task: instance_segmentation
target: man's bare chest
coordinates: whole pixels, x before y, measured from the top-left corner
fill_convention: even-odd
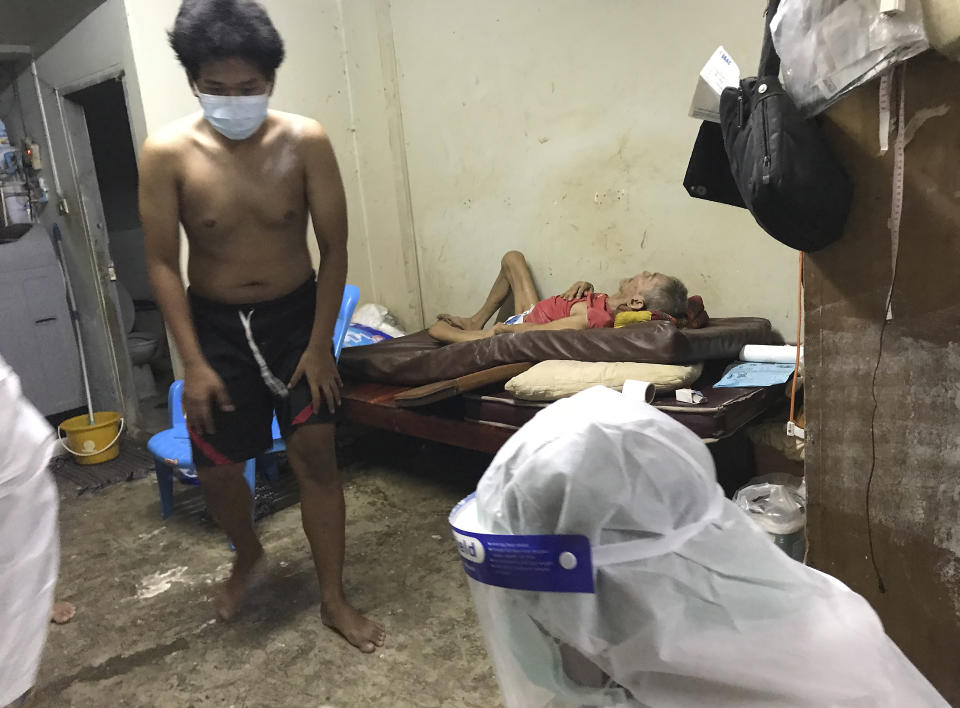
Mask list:
[[[307,208],[304,173],[301,165],[293,160],[278,165],[276,160],[232,160],[201,157],[192,161],[182,173],[180,189],[180,206],[181,218],[191,236],[201,236],[205,233],[244,230],[251,228],[270,230],[296,228],[305,223]]]

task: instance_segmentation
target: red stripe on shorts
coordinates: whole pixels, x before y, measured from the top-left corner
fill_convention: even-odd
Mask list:
[[[202,438],[192,427],[188,426],[189,435],[191,440],[201,453],[215,465],[227,465],[233,462],[215,448],[207,441]],[[195,459],[194,463],[195,467],[197,463]]]
[[[306,422],[310,417],[313,412],[313,407],[311,402],[291,421],[291,425],[298,425]]]

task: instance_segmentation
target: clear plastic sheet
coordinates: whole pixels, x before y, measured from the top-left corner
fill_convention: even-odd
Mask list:
[[[923,12],[920,0],[906,0],[904,12],[891,15],[880,13],[877,0],[782,0],[771,22],[771,28],[774,44],[781,61],[784,87],[803,114],[809,117],[820,113],[850,90],[868,81],[889,67],[916,55],[930,47],[923,23]]]

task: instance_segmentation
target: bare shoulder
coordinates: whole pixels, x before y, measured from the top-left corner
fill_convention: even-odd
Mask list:
[[[194,115],[177,120],[163,127],[149,135],[142,148],[141,159],[150,163],[166,162],[182,154],[183,150],[194,140],[198,129],[198,118]]]
[[[298,147],[309,148],[321,145],[328,145],[330,141],[327,133],[322,124],[315,120],[301,115],[276,111],[271,111],[271,115],[287,137],[291,139]]]

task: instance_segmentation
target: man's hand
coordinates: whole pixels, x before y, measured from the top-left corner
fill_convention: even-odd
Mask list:
[[[330,413],[334,414],[337,408],[342,402],[341,391],[343,384],[336,363],[331,350],[308,346],[301,358],[288,386],[291,390],[305,376],[311,392],[314,413],[319,412],[324,399]]]
[[[520,325],[512,325],[504,323],[497,323],[492,329],[493,334],[499,334],[512,333],[520,331]]]
[[[570,301],[584,297],[589,293],[593,292],[594,287],[591,283],[584,281],[578,281],[571,286],[568,290],[564,292],[561,296],[564,300]]]
[[[184,378],[184,388],[182,406],[189,425],[201,434],[215,434],[215,428],[211,405],[211,398],[222,412],[233,412],[235,408],[230,398],[225,385],[219,375],[206,362],[186,368]]]

